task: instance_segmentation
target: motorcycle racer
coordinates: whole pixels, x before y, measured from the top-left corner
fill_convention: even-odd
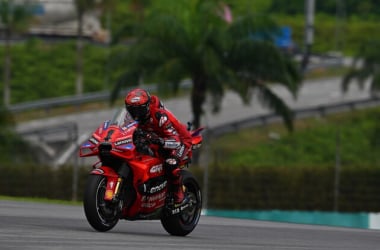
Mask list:
[[[186,157],[191,149],[191,136],[185,125],[180,122],[172,112],[165,108],[163,104],[157,96],[151,94],[146,90],[139,88],[135,88],[127,93],[125,97],[125,103],[126,109],[133,120],[138,121],[138,127],[143,130],[149,132],[150,134],[154,133],[158,137],[151,137],[150,141],[163,149],[161,153],[165,160],[164,168],[167,174],[168,180],[174,196],[174,206],[180,206],[184,201],[184,192],[182,186],[182,182],[179,163]]]

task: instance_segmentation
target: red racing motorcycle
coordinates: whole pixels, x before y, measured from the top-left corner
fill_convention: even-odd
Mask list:
[[[88,222],[95,230],[103,232],[112,229],[120,219],[131,220],[146,220],[159,219],[165,230],[171,235],[184,236],[192,232],[198,223],[201,214],[202,204],[202,199],[200,187],[195,177],[183,167],[188,167],[191,161],[192,151],[180,165],[186,202],[175,208],[173,198],[163,165],[163,160],[158,153],[158,149],[149,140],[152,136],[138,129],[136,121],[126,121],[126,112],[123,108],[112,120],[107,120],[98,127],[87,142],[81,145],[79,152],[80,157],[98,156],[99,160],[94,166],[88,178],[84,193],[83,205],[85,214]],[[202,141],[201,128],[191,131],[190,126],[188,128],[192,136],[192,149],[200,148]]]

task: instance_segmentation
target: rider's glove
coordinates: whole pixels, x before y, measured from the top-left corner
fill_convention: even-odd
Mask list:
[[[165,142],[164,139],[157,136],[151,135],[153,134],[148,134],[147,137],[149,141],[153,144],[160,145],[158,146],[163,146]]]
[[[164,139],[159,137],[155,138],[150,139],[151,143],[154,144],[161,146],[163,146],[165,143]]]

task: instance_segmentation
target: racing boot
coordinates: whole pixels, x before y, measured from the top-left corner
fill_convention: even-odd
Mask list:
[[[180,206],[185,203],[185,199],[184,188],[182,184],[182,177],[180,174],[180,170],[179,168],[172,170],[172,174],[171,183],[174,200],[174,206],[176,207]]]

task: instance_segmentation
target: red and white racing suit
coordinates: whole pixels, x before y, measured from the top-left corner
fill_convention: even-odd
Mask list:
[[[157,96],[152,95],[150,104],[149,108],[150,114],[149,119],[144,123],[140,123],[139,126],[143,131],[152,132],[159,137],[163,139],[163,143],[162,147],[165,151],[166,164],[171,167],[170,171],[173,171],[178,166],[179,162],[183,160],[187,155],[191,149],[191,136],[185,125],[180,122],[173,114],[173,113],[164,107],[164,106]]]
[[[148,120],[143,123],[139,123],[139,128],[148,132],[152,132],[163,139],[161,145],[164,151],[162,155],[165,159],[164,167],[175,198],[175,202],[177,203],[181,202],[184,198],[182,187],[182,182],[180,172],[179,163],[189,155],[191,158],[191,135],[184,124],[183,124],[167,109],[166,109],[157,96],[152,95],[149,108],[150,115]]]

